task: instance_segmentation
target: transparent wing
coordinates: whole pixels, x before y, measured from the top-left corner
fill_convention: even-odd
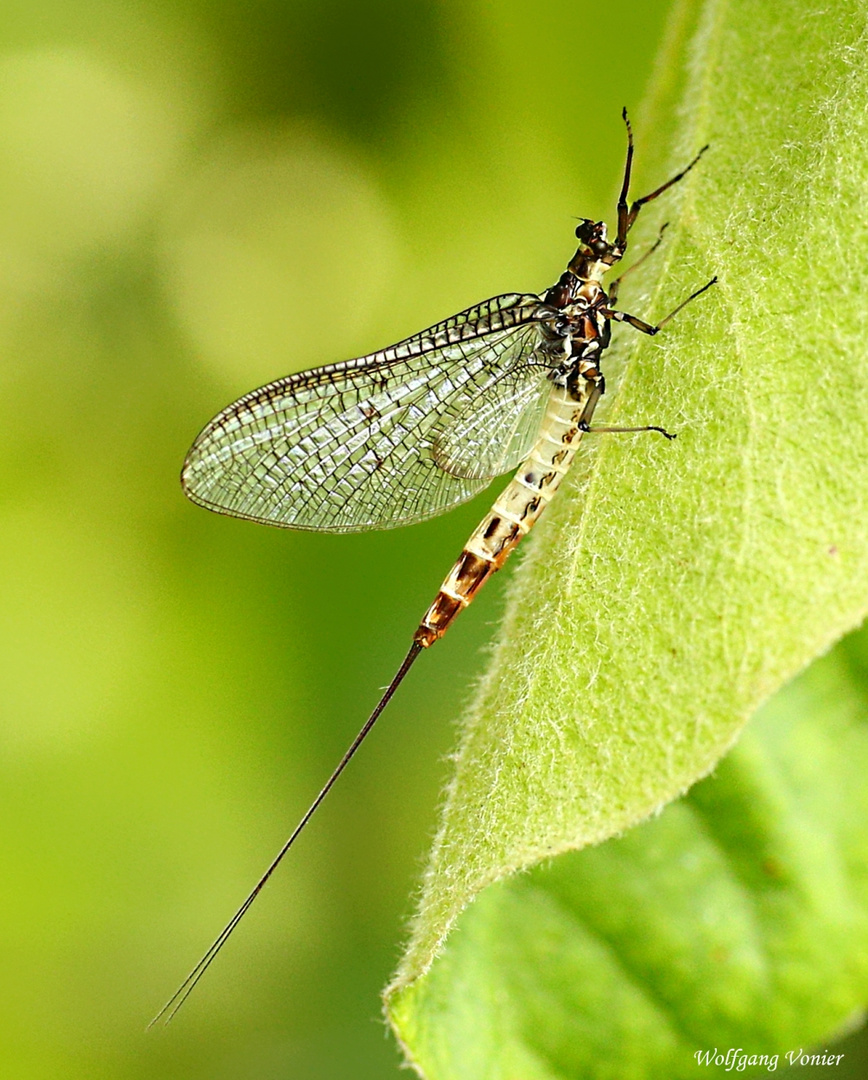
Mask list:
[[[546,374],[532,358],[539,339],[537,323],[549,313],[536,295],[510,294],[489,300],[382,351],[358,359],[299,373],[247,394],[216,416],[197,438],[186,459],[182,475],[183,488],[193,501],[219,512],[286,527],[338,531],[386,528],[424,520],[472,497],[512,461],[532,419]],[[480,449],[481,464],[460,444],[464,433]],[[501,423],[498,410],[504,410],[510,417]]]
[[[440,467],[455,477],[489,480],[493,477],[516,468],[528,455],[536,439],[552,385],[541,375],[540,366],[530,364],[506,371],[486,392],[485,396],[476,401],[468,401],[463,395],[451,401],[436,423],[431,454]]]

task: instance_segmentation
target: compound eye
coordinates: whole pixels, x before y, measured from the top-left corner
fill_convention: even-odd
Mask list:
[[[577,239],[586,243],[589,243],[593,240],[595,231],[595,222],[589,219],[585,219],[576,227],[575,234]]]

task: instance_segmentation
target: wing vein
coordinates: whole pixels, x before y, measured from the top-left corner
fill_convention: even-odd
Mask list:
[[[289,376],[247,394],[217,415],[198,437],[186,459],[182,478],[186,492],[198,503],[223,513],[287,527],[339,531],[386,528],[426,519],[474,496],[493,477],[513,467],[536,426],[548,384],[534,354],[540,342],[538,324],[548,311],[536,295],[510,293],[476,306],[395,345],[364,357]]]

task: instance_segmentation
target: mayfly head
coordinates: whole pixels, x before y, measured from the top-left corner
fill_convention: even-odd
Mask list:
[[[576,228],[575,233],[582,246],[577,253],[585,257],[600,257],[608,253],[610,246],[607,240],[607,225],[603,222],[583,219]]]
[[[593,279],[600,280],[603,273],[621,257],[622,252],[616,250],[616,246],[609,241],[605,222],[583,219],[576,228],[575,232],[580,245],[569,264],[569,271],[582,280]]]

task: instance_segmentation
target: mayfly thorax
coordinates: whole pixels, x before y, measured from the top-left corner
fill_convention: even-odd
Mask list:
[[[216,416],[197,437],[184,463],[181,484],[195,503],[222,513],[283,527],[342,532],[388,528],[427,519],[473,497],[501,473],[517,470],[470,537],[417,628],[410,649],[386,691],[325,784],[253,890],[157,1018],[171,1018],[195,986],[362,743],[419,654],[435,642],[536,523],[568,472],[583,436],[589,432],[656,432],[673,439],[662,427],[592,427],[592,418],[605,386],[600,364],[616,321],[651,336],[715,280],[698,289],[656,325],[615,308],[622,275],[605,285],[605,277],[626,253],[629,232],[641,209],[683,178],[701,158],[704,147],[684,169],[649,194],[628,204],[633,151],[632,131],[624,109],[628,146],[614,239],[609,240],[606,223],[585,219],[575,228],[579,246],[559,280],[542,294],[505,294],[486,301],[393,346],[367,356],[289,376],[245,395]],[[662,233],[640,262],[660,245]]]

